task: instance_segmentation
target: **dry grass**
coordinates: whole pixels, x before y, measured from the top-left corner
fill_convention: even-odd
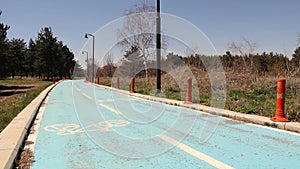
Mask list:
[[[24,90],[20,93],[18,88],[12,90],[8,95],[4,97],[2,96],[0,100],[0,132],[6,127],[15,116],[33,100],[39,93],[51,84],[51,82],[43,81],[36,79],[12,79],[8,80],[0,80],[0,84],[2,87],[13,86],[17,87],[18,86],[33,86],[27,90]],[[6,92],[1,92],[4,90],[0,90],[1,94]]]
[[[260,115],[263,116],[270,117],[274,116],[276,104],[276,96],[277,80],[279,77],[268,75],[260,76],[250,73],[245,73],[230,71],[225,73],[226,79],[226,98],[225,109],[227,109],[243,113]],[[184,70],[177,69],[162,76],[162,83],[163,97],[179,100],[185,100],[185,86],[186,82],[177,79],[186,79]],[[293,78],[287,78],[286,97],[286,116],[292,121],[296,121],[300,122],[300,78],[295,77]],[[199,94],[195,94],[195,90],[192,96],[198,96],[193,98],[193,102],[202,104],[207,106],[211,105],[211,82],[208,73],[204,71],[194,68],[190,68],[195,78],[193,81],[194,89],[196,84],[199,90]],[[152,94],[156,87],[156,77],[150,77],[148,84],[145,78],[136,78],[135,87],[136,92],[144,94]],[[111,79],[107,78],[103,78],[101,84],[109,84],[110,86]],[[121,88],[129,91],[130,80],[126,80],[129,82]]]
[[[18,165],[20,169],[30,169],[32,165],[32,164],[34,161],[34,155],[32,151],[30,149],[26,148],[26,150],[25,148],[21,154],[21,160],[20,158],[19,163]]]

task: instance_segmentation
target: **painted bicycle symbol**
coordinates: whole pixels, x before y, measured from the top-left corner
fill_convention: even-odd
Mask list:
[[[44,127],[44,131],[45,130],[49,132],[54,132],[58,134],[56,135],[68,135],[85,132],[94,132],[98,131],[102,132],[111,131],[112,128],[115,127],[121,127],[130,124],[130,122],[125,120],[109,120],[107,121],[102,121],[98,123],[92,124],[85,127],[82,127],[78,124],[55,124]]]

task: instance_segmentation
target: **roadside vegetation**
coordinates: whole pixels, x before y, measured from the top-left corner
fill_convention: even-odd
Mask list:
[[[269,117],[273,117],[275,113],[277,89],[277,79],[280,77],[267,77],[265,76],[257,77],[255,82],[251,82],[247,77],[249,76],[243,74],[230,72],[226,72],[226,78],[227,82],[226,91],[226,98],[225,109],[247,114],[252,114]],[[300,122],[300,78],[294,77],[292,78],[287,78],[286,97],[286,104],[285,106],[287,118],[292,121]],[[206,72],[198,73],[196,78],[198,82],[195,82],[193,78],[193,84],[198,83],[199,97],[193,97],[192,99],[193,103],[198,103],[203,105],[210,106],[211,102],[210,81]],[[162,76],[162,93],[161,97],[178,100],[185,100],[185,91],[181,91],[176,82],[173,78],[166,74]],[[148,95],[155,95],[155,90],[156,86],[155,81],[156,79],[154,76],[150,77],[150,83],[147,83],[145,77],[135,77],[135,92]],[[115,82],[109,77],[100,77],[100,84],[115,87]],[[119,86],[124,90],[129,90],[130,86]],[[197,71],[197,69],[193,69],[193,71]]]
[[[65,77],[69,77],[72,75],[72,71],[76,63],[74,59],[74,55],[64,43],[58,40],[53,34],[51,27],[42,28],[37,34],[36,38],[32,39],[31,38],[27,44],[23,39],[16,37],[9,40],[7,35],[10,29],[10,26],[0,22],[0,131],[2,131],[11,120],[26,106],[44,89],[52,83],[48,80],[59,79]],[[2,13],[0,9],[0,18]],[[42,81],[47,80],[49,81]]]
[[[4,79],[8,77],[14,78],[15,77],[37,77],[43,79],[61,78],[70,76],[70,70],[74,70],[73,69],[76,63],[74,59],[74,55],[67,46],[63,44],[63,42],[58,40],[58,38],[54,36],[51,27],[42,28],[35,39],[30,39],[28,43],[25,42],[24,39],[16,38],[8,39],[7,35],[9,30],[10,30],[10,26],[0,22],[0,79]],[[1,16],[1,9],[0,11],[0,18]]]
[[[286,91],[286,115],[289,120],[300,122],[300,35],[295,37],[297,43],[293,54],[289,56],[285,54],[272,52],[266,52],[258,53],[257,44],[243,37],[241,42],[234,42],[228,43],[228,50],[223,54],[211,56],[200,53],[197,46],[193,49],[187,47],[185,55],[170,51],[167,55],[163,56],[161,62],[162,67],[169,72],[162,72],[162,93],[158,96],[179,100],[185,100],[185,89],[181,90],[178,83],[175,79],[185,74],[184,71],[186,67],[193,73],[193,102],[209,106],[211,105],[211,80],[208,75],[207,67],[214,67],[217,72],[224,71],[226,78],[226,100],[225,109],[231,110],[248,114],[254,114],[269,117],[274,116],[276,107],[277,85],[278,78],[286,78],[287,82]],[[124,56],[115,65],[113,56],[109,53],[104,60],[103,66],[99,67],[97,71],[96,77],[100,77],[100,84],[106,85],[115,87],[115,78],[120,76],[120,88],[129,91],[130,79],[135,76],[135,91],[146,95],[155,94],[156,82],[156,75],[155,70],[148,68],[153,68],[157,66],[154,60],[149,58],[155,58],[155,54],[151,54],[148,49],[155,46],[155,36],[148,34],[143,34],[135,35],[133,39],[128,32],[146,32],[150,29],[147,23],[152,23],[156,16],[146,15],[145,16],[135,15],[124,22],[124,29],[119,30],[118,34],[121,41],[118,45],[124,50]],[[155,7],[154,5],[141,2],[125,12],[125,17],[132,13],[151,12]],[[162,49],[168,49],[167,37],[162,36]],[[199,88],[199,95],[195,98],[195,88]],[[169,74],[173,71],[173,77]],[[220,66],[224,68],[221,71]],[[127,81],[125,85],[121,84]],[[181,84],[187,82],[180,82]],[[218,63],[221,62],[222,66]]]
[[[52,83],[48,81],[44,81],[37,79],[7,79],[5,80],[0,80],[0,132],[10,123],[12,119],[24,109],[33,99],[39,95],[41,91],[42,91]]]
[[[229,51],[225,54],[220,56],[212,56],[215,57],[219,57],[223,66],[226,78],[226,98],[225,109],[247,114],[252,114],[269,117],[273,117],[275,113],[277,90],[277,80],[280,78],[286,78],[287,82],[286,87],[286,99],[285,110],[287,118],[292,121],[300,122],[300,74],[299,70],[300,52],[300,48],[297,48],[294,53],[291,59],[282,54],[265,53],[253,55],[232,55]],[[166,58],[162,60],[162,65],[166,66],[178,64],[178,68],[187,66],[194,74],[193,85],[198,84],[199,94],[196,98],[194,94],[192,99],[193,103],[199,103],[207,106],[211,106],[211,82],[205,67],[202,63],[202,59],[204,60],[210,58],[211,56],[197,55],[192,55],[183,57],[173,53],[169,53]],[[144,70],[135,75],[135,92],[148,95],[155,95],[156,79],[155,71],[148,69],[148,81]],[[173,77],[166,73],[162,73],[162,94],[158,96],[178,100],[185,100],[185,91],[180,89],[176,81],[176,77]],[[104,67],[99,67],[96,76],[100,78],[100,84],[115,87],[116,77],[123,77],[114,73],[123,66],[116,66],[111,62],[112,58],[109,58]],[[126,90],[130,90],[130,77],[126,79],[120,78],[120,88]],[[143,60],[138,61],[143,63]],[[124,81],[127,81],[124,86]]]

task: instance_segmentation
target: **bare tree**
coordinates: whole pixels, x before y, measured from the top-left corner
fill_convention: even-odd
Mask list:
[[[132,47],[137,47],[142,56],[144,67],[146,74],[146,80],[148,83],[148,77],[147,64],[149,60],[151,53],[150,49],[155,47],[155,34],[151,32],[155,32],[156,16],[155,9],[155,5],[145,0],[135,5],[131,8],[125,12],[126,19],[122,29],[117,31],[117,35],[120,40],[119,41],[118,45],[123,48],[123,51],[127,51]]]
[[[114,72],[116,68],[115,64],[114,63],[113,55],[111,53],[107,53],[105,56],[105,64],[107,64],[103,67],[106,68],[106,72],[108,77],[113,77]]]
[[[241,43],[231,42],[228,46],[228,50],[229,50],[233,53],[239,53],[242,57],[245,69],[247,69],[247,63],[246,63],[244,55],[245,55],[244,50],[244,45]]]
[[[249,40],[244,37],[243,36],[243,40],[245,44],[246,48],[246,52],[250,54],[252,54],[256,51],[257,47],[257,44],[254,42],[249,41]]]
[[[247,51],[248,54],[254,54],[255,50],[256,52],[257,44],[254,42],[252,42],[247,39],[244,37],[243,36],[243,40],[245,44]],[[250,65],[253,70],[253,65],[254,67],[253,62],[253,57],[250,57]]]
[[[257,48],[257,44],[254,42],[252,42],[244,37],[241,39],[244,41],[239,43],[233,42],[228,45],[228,50],[229,50],[233,53],[239,53],[242,57],[245,69],[246,70],[248,70],[248,66],[245,59],[246,55],[254,54]],[[250,64],[251,70],[253,67],[253,59],[254,58],[250,57]]]
[[[105,65],[112,66],[114,66],[114,62],[113,55],[111,53],[107,53],[105,56]]]
[[[287,70],[288,78],[293,77],[300,71],[300,51],[299,53],[300,47],[297,46],[300,46],[300,34],[297,35],[296,43],[296,47],[297,47],[295,51],[293,52],[295,52],[292,56],[291,60],[286,59],[286,66]],[[284,50],[285,56],[287,56],[286,51],[287,50]]]

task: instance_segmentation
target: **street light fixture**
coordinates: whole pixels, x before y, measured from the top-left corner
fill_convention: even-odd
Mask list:
[[[86,57],[87,67],[87,77],[89,77],[89,76],[88,72],[89,68],[88,56],[88,52],[86,51],[82,51],[82,54],[86,53]]]
[[[91,34],[87,33],[86,35],[85,33],[85,38],[89,38],[87,37],[90,36],[93,38],[93,42],[92,57],[92,83],[94,83],[94,52],[95,40],[95,36]]]

